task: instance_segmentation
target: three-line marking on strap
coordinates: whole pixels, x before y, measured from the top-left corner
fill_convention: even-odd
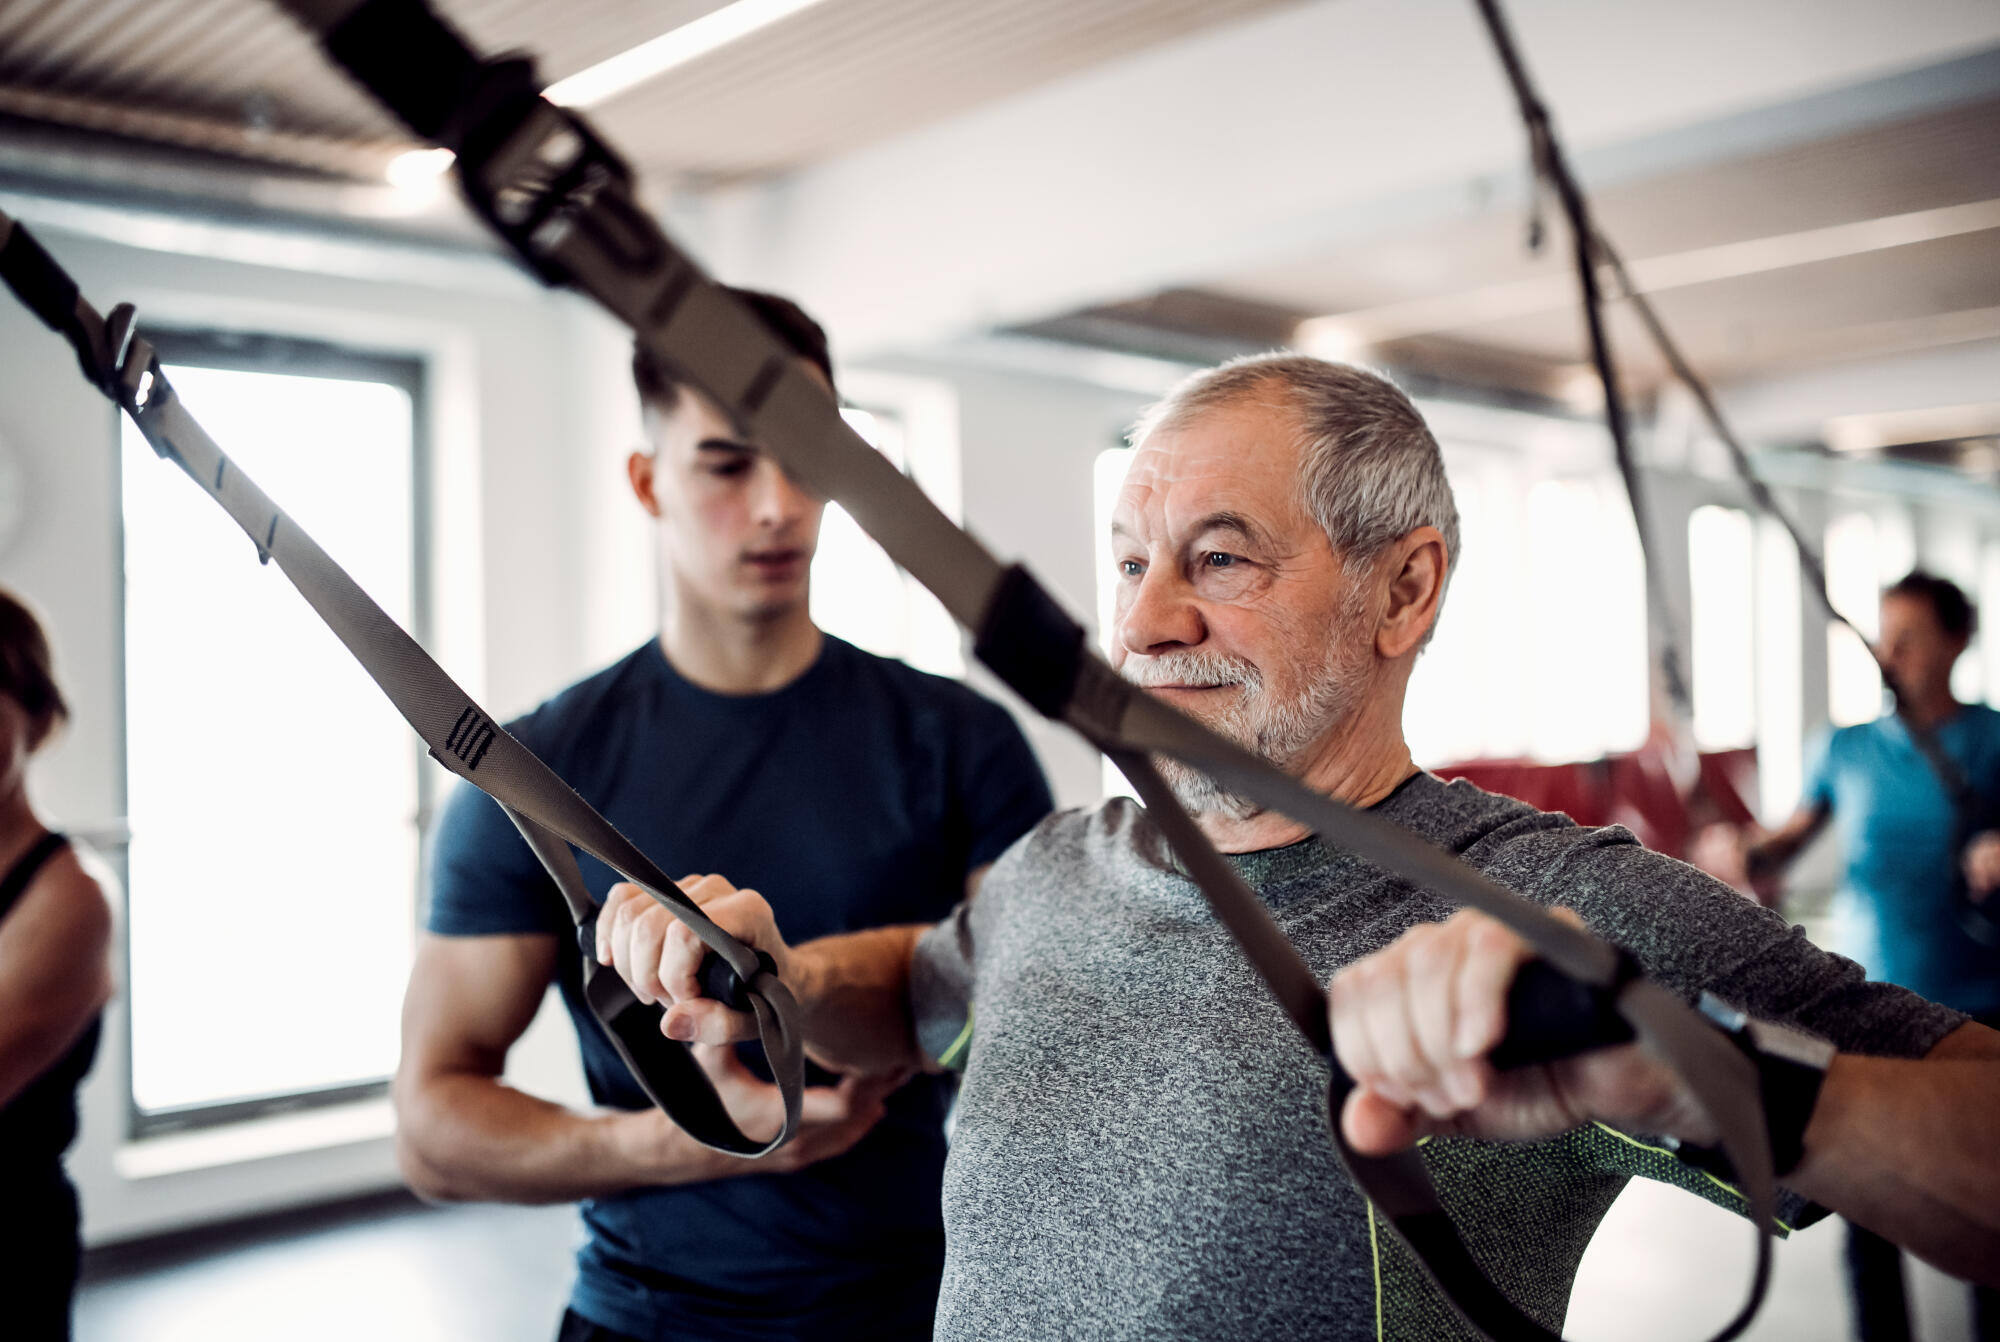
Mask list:
[[[495,737],[495,728],[474,706],[468,706],[461,713],[447,739],[447,747],[466,767],[468,771],[476,770]]]
[[[754,416],[760,411],[785,370],[787,361],[783,355],[774,354],[768,357],[739,399],[739,407],[748,415]]]

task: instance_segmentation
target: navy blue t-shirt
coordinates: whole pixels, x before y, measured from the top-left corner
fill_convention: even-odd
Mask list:
[[[1008,712],[960,685],[827,638],[816,662],[794,682],[769,695],[723,696],[695,686],[674,671],[655,640],[509,725],[509,729],[668,873],[713,872],[765,895],[789,943],[865,927],[940,920],[961,899],[968,871],[993,860],[1053,808],[1046,781]],[[571,1308],[603,1326],[644,1339],[928,1338],[943,1256],[940,1191],[948,1081],[920,1076],[890,1098],[886,1117],[847,1153],[799,1171],[629,1192],[584,1203],[587,1241]],[[432,933],[459,936],[550,932],[561,939],[559,986],[574,1018],[591,1095],[604,1105],[641,1109],[647,1102],[580,1000],[581,963],[565,904],[511,823],[485,794],[462,784],[451,795],[434,834],[427,922]],[[600,900],[617,878],[604,864],[582,856],[583,878]]]

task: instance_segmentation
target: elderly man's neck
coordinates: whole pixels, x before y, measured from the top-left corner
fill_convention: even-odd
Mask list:
[[[1344,725],[1320,743],[1295,771],[1310,787],[1352,807],[1365,808],[1383,801],[1417,770],[1400,729],[1401,701],[1395,703],[1393,716],[1362,717]],[[1194,817],[1205,835],[1223,853],[1248,853],[1282,847],[1308,837],[1310,828],[1276,812],[1257,811],[1245,816],[1210,810]]]

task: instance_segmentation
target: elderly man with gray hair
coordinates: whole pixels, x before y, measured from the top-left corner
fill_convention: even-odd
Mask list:
[[[2000,1035],[1818,950],[1779,918],[1691,868],[1643,849],[1621,828],[1594,830],[1416,769],[1401,732],[1405,690],[1457,559],[1457,516],[1436,443],[1408,398],[1373,373],[1307,358],[1266,355],[1194,375],[1143,418],[1113,526],[1118,592],[1113,660],[1131,680],[1337,799],[1382,815],[1627,948],[1663,983],[1817,1035],[1838,1049],[1773,1137],[1786,1167],[1780,1219],[1795,1227],[1833,1207],[1958,1274],[2000,1281]],[[714,875],[685,883],[718,922],[771,954],[803,1007],[812,1050],[832,1067],[865,1072],[917,1066],[959,1069],[964,1079],[944,1190],[948,1251],[936,1336],[957,1339],[1465,1336],[1464,1327],[1339,1168],[1325,1123],[1322,1067],[1281,1015],[1136,803],[1118,798],[1050,818],[998,860],[974,896],[939,926],[879,929],[787,947],[763,899]],[[1337,1119],[1356,1149],[1383,1154],[1417,1142],[1472,1255],[1505,1294],[1546,1326],[1559,1329],[1582,1250],[1627,1177],[1645,1174],[1741,1211],[1737,1190],[1672,1152],[1714,1140],[1713,1127],[1671,1074],[1634,1046],[1499,1074],[1486,1057],[1504,1030],[1506,988],[1528,952],[1510,932],[1314,840],[1297,825],[1176,768],[1175,789],[1330,988],[1336,1050],[1360,1084]],[[754,1036],[746,1019],[699,995],[699,943],[628,887],[606,906],[608,958],[643,997],[669,1001],[669,1036],[713,1045]]]

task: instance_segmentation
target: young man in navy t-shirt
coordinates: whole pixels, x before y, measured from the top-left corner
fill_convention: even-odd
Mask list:
[[[588,1232],[561,1342],[690,1339],[928,1339],[943,1256],[940,1193],[947,1083],[939,1078],[839,1078],[812,1069],[801,1133],[781,1151],[751,1162],[702,1149],[646,1102],[581,1001],[579,954],[563,902],[513,826],[486,795],[463,785],[452,793],[434,836],[428,920],[405,1004],[403,1057],[395,1083],[401,1164],[411,1185],[430,1198],[541,1203],[580,1200]],[[634,360],[651,446],[628,461],[633,492],[657,524],[662,634],[616,664],[568,688],[509,728],[663,867],[721,873],[763,892],[802,936],[939,919],[969,892],[989,863],[1052,808],[1049,789],[1010,715],[956,683],[865,653],[820,631],[808,616],[808,576],[824,505],[736,432],[710,401],[639,355]],[[500,1079],[506,1056],[554,981],[571,1009],[596,1112],[580,1113],[509,1088]],[[703,1057],[739,1124],[758,1132],[777,1124],[776,1089],[728,1052]],[[785,299],[737,291],[829,384],[830,362],[819,326]],[[585,856],[584,877],[600,900],[617,877]]]

